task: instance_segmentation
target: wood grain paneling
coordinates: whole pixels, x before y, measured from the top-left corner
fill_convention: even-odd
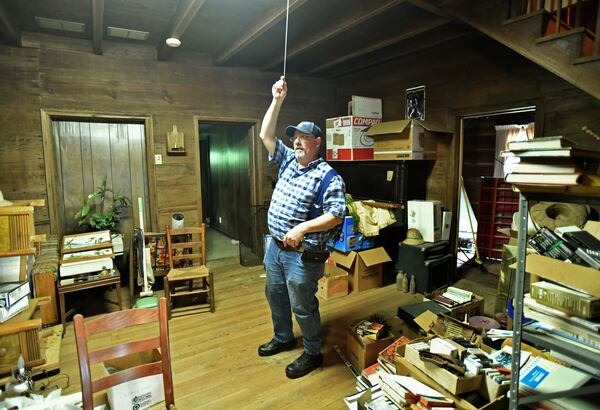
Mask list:
[[[0,130],[0,187],[8,198],[46,197],[46,174],[41,129],[40,109],[64,111],[80,111],[105,115],[152,116],[148,126],[152,132],[152,153],[162,154],[163,165],[137,164],[135,168],[150,175],[149,198],[154,209],[152,216],[154,228],[164,225],[172,212],[182,208],[188,221],[200,222],[200,190],[198,140],[194,116],[211,119],[261,118],[271,99],[270,88],[278,74],[260,72],[256,70],[214,67],[205,55],[181,52],[169,62],[157,62],[152,47],[103,41],[103,56],[93,55],[89,41],[39,34],[23,33],[24,48],[0,46],[0,117],[3,126]],[[286,125],[307,118],[319,120],[334,111],[334,89],[332,81],[289,76],[291,90],[277,131],[281,133]],[[165,147],[166,134],[175,125],[185,134],[186,156],[167,156]],[[35,214],[44,229],[49,230],[49,212],[45,210]],[[263,152],[255,154],[262,164],[266,162]],[[19,145],[19,153],[15,156],[14,145]],[[264,176],[259,174],[259,184],[263,184]]]
[[[445,124],[450,129],[456,129],[458,116],[533,105],[545,112],[536,114],[536,120],[544,119],[541,129],[546,136],[559,134],[570,136],[583,134],[580,127],[587,122],[593,129],[600,130],[600,101],[580,91],[564,81],[506,48],[480,35],[472,35],[455,42],[385,64],[380,64],[362,72],[337,79],[338,109],[343,113],[346,103],[352,94],[383,98],[384,121],[403,119],[405,110],[405,89],[422,84],[426,86],[426,118]],[[427,184],[427,195],[429,199],[440,199],[448,208],[455,208],[456,202],[458,165],[455,160],[458,140],[455,136],[452,140],[439,139],[437,160]]]

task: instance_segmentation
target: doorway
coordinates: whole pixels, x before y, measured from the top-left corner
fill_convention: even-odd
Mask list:
[[[458,187],[457,244],[457,269],[463,273],[476,263],[481,270],[489,270],[496,273],[499,268],[503,245],[509,241],[513,214],[518,210],[518,197],[509,184],[504,184],[504,171],[508,165],[501,153],[507,142],[507,135],[510,140],[521,139],[531,139],[533,135],[535,116],[535,107],[526,107],[462,117],[461,122],[461,137],[460,144],[461,156]]]
[[[80,227],[74,215],[82,206],[84,197],[97,190],[105,178],[107,182],[106,186],[116,192],[120,191],[132,201],[139,197],[143,198],[145,209],[150,210],[150,195],[147,158],[146,124],[143,119],[106,118],[98,119],[91,116],[66,117],[47,114],[48,130],[44,130],[45,155],[48,178],[54,177],[55,183],[48,189],[52,218],[52,230],[60,235],[79,232],[87,228]],[[121,210],[118,231],[128,236],[134,228],[133,205]],[[146,211],[146,226],[150,226],[151,212]]]
[[[252,181],[253,177],[251,156],[255,124],[242,123],[199,121],[199,128],[201,171],[202,211],[204,222],[207,226],[207,260],[213,260],[240,256],[240,263],[247,265],[244,250],[253,249],[257,242],[253,233],[256,229],[252,212]]]

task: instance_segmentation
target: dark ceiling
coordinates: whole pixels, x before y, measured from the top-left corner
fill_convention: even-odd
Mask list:
[[[266,71],[282,72],[284,52],[287,0],[0,0],[0,43],[19,45],[22,32],[38,32],[62,36],[88,39],[95,53],[100,54],[107,41],[127,41],[156,46],[158,59],[166,60],[182,50],[208,53],[216,65],[225,66],[251,67]],[[446,17],[426,0],[290,0],[289,16],[287,72],[315,76],[332,78],[439,45],[465,35],[468,29]],[[42,17],[85,24],[81,33],[41,28],[34,17]],[[107,26],[149,32],[146,40],[116,39],[108,36]],[[180,38],[182,45],[178,50],[165,46],[165,39],[171,36]]]

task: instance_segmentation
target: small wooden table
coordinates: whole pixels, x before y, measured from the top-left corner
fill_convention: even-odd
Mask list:
[[[63,330],[63,336],[66,331],[65,328],[65,324],[67,316],[71,316],[75,310],[71,309],[67,312],[65,312],[65,294],[93,288],[112,285],[116,285],[117,295],[117,302],[109,301],[112,303],[118,304],[120,310],[122,310],[122,303],[120,279],[120,273],[115,266],[111,275],[97,279],[65,285],[58,285],[58,289],[61,319]]]

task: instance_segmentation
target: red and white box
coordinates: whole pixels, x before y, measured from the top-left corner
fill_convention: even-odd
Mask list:
[[[367,130],[371,125],[381,123],[381,118],[377,118],[353,116],[337,117],[326,119],[326,160],[348,161],[357,160],[370,160],[374,159],[374,139],[366,134]]]

